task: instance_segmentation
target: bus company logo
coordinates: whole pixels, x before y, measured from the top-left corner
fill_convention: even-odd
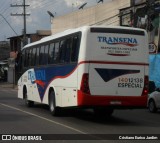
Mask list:
[[[138,45],[137,39],[133,38],[129,38],[115,37],[110,37],[98,36],[98,42],[101,42],[106,43],[112,45],[116,45],[120,44],[132,47],[134,47]]]
[[[40,86],[44,88],[45,84],[45,82],[43,82],[47,79],[46,78],[45,70],[36,70],[38,71],[33,72],[35,71],[28,71],[28,80],[30,80],[32,84],[36,83]]]
[[[34,83],[36,79],[34,71],[28,71],[28,80],[29,80],[33,83]]]

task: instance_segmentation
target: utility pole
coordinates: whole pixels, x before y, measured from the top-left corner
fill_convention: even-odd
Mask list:
[[[147,7],[148,11],[147,16],[148,14],[148,25],[147,29],[150,33],[154,28],[154,27],[152,23],[155,18],[155,7],[154,9],[155,0],[149,0],[145,1],[147,2]]]
[[[14,5],[11,4],[11,7],[23,7],[23,13],[21,14],[16,14],[18,13],[14,14],[11,13],[11,16],[23,16],[24,22],[23,36],[23,45],[24,47],[27,43],[26,30],[26,16],[29,16],[31,14],[26,14],[26,7],[30,6],[31,5],[26,5],[25,0],[23,0],[23,4],[21,5],[16,5],[18,4]]]

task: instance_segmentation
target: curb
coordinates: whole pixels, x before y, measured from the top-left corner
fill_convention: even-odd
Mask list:
[[[0,83],[0,87],[3,88],[8,88],[17,89],[18,91],[18,89],[17,85],[15,85],[8,83]]]

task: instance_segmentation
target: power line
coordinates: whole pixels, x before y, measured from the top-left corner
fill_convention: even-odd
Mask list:
[[[53,8],[53,5],[50,5],[54,2],[54,6],[56,3],[60,3],[56,1],[57,2],[52,1],[49,2],[43,1],[45,3],[41,3],[41,2],[37,5],[31,5],[32,9],[31,7],[30,10],[34,9],[32,10],[39,8],[49,8],[46,6],[52,6]]]
[[[30,6],[31,5],[26,5],[25,0],[23,0],[23,4],[19,4],[21,5],[17,4],[15,5],[11,4],[11,7],[23,7],[23,13],[21,14],[16,14],[18,13],[14,14],[11,13],[11,16],[23,16],[24,20],[24,24],[23,37],[23,45],[24,47],[27,43],[26,36],[26,16],[29,16],[31,14],[26,14],[26,7]]]
[[[0,15],[5,21],[9,26],[16,35],[18,36],[18,35],[15,31],[10,24],[2,14],[0,14]]]
[[[3,13],[1,11],[4,11],[2,10],[6,7],[4,6],[9,2],[6,1],[4,2],[3,3],[1,6],[0,13]]]

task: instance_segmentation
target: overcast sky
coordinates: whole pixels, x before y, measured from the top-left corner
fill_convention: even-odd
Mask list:
[[[81,6],[85,2],[89,3],[85,6],[85,8],[90,7],[96,5],[99,0],[26,0],[26,5],[31,5],[26,8],[26,13],[31,15],[27,17],[27,33],[35,33],[37,29],[38,30],[50,30],[51,25],[50,20],[50,18],[47,12],[47,11],[51,11],[56,17],[64,15],[69,13],[73,11],[77,11],[80,5]],[[0,14],[4,16],[4,18],[3,19],[1,15],[0,18],[0,41],[4,41],[5,39],[9,37],[16,36],[16,35],[4,19],[5,18],[10,24],[17,34],[22,34],[23,24],[23,17],[21,16],[11,16],[11,12],[13,14],[22,14],[23,12],[23,8],[21,7],[11,7],[11,3],[13,5],[21,5],[23,4],[23,0],[0,0]],[[110,1],[108,0],[104,0],[104,2]]]

